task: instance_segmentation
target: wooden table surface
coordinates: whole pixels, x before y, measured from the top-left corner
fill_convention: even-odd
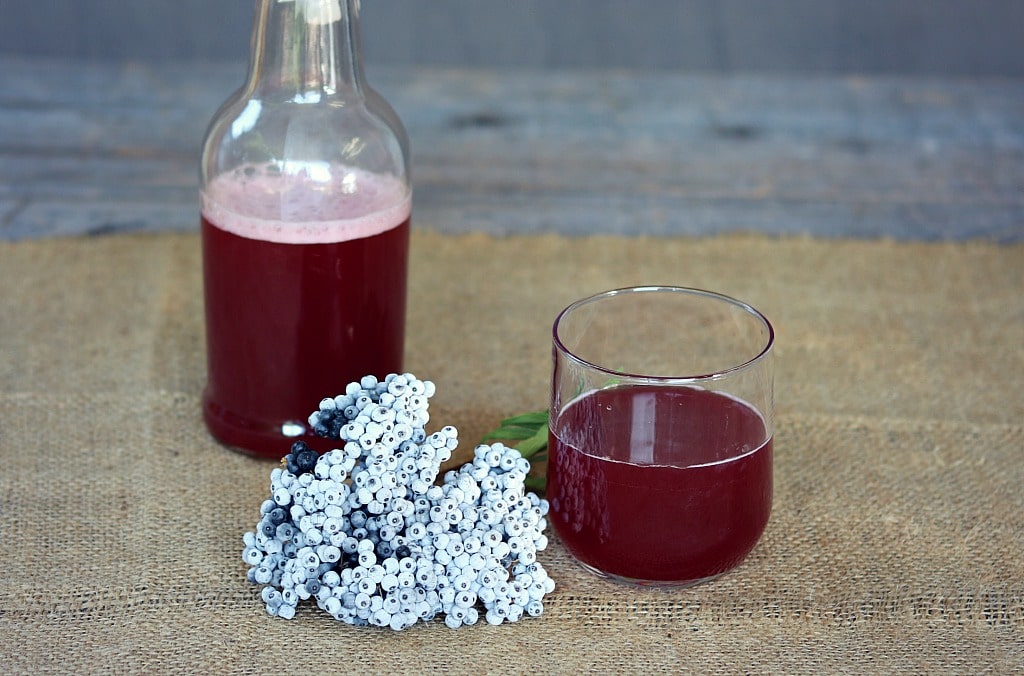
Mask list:
[[[1024,241],[1024,81],[792,76],[704,76],[693,74],[612,72],[511,72],[421,69],[369,70],[369,79],[392,103],[409,128],[413,149],[416,226],[447,232],[523,233],[697,235],[741,231],[833,237]],[[0,239],[142,231],[187,231],[197,228],[197,149],[205,126],[221,101],[242,82],[245,64],[111,64],[29,60],[0,57]]]

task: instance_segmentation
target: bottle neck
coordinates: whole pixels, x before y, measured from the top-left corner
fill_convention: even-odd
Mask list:
[[[362,96],[363,77],[358,12],[359,0],[259,0],[253,31],[247,89],[262,98],[298,101],[319,101],[325,96]]]

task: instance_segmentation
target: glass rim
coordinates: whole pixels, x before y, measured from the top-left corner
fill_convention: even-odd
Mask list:
[[[623,287],[599,292],[573,302],[560,311],[553,323],[552,330],[553,343],[556,349],[571,360],[584,367],[615,377],[627,378],[632,381],[641,381],[650,383],[683,384],[705,382],[718,380],[755,366],[766,358],[774,346],[775,334],[774,327],[765,315],[748,303],[727,295],[699,288],[669,285],[647,285]],[[742,310],[762,324],[767,330],[767,338],[762,348],[757,354],[743,362],[730,367],[703,374],[669,375],[642,375],[614,369],[595,363],[578,356],[563,343],[559,335],[560,324],[571,313],[587,305],[612,297],[636,293],[651,293],[653,292],[669,292],[695,296],[726,303]]]

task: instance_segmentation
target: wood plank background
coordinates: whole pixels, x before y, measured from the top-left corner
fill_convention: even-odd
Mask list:
[[[966,76],[1024,76],[1024,2],[1016,0],[629,0],[364,0],[362,12],[367,60],[370,64],[501,68],[624,68],[697,70],[717,73],[756,72],[931,74]],[[6,0],[0,4],[0,54],[117,60],[240,59],[247,52],[253,0],[145,0],[49,0],[42,2]]]
[[[598,71],[544,73],[374,66],[369,78],[393,104],[408,127],[413,147],[417,226],[448,232],[534,233],[707,234],[741,231],[829,236],[1024,241],[1024,88],[1017,81],[981,82],[906,77],[726,76]],[[191,230],[197,226],[197,169],[200,138],[215,109],[245,76],[242,64],[105,64],[0,57],[0,239],[128,231]]]

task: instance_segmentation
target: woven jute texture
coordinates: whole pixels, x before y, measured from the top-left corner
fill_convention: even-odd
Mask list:
[[[1024,660],[1024,247],[760,238],[658,239],[450,236],[414,234],[406,367],[438,384],[431,422],[460,428],[460,460],[501,417],[547,405],[551,320],[566,303],[596,291],[632,284],[677,284],[713,289],[749,301],[772,319],[777,329],[776,497],[771,521],[760,544],[741,568],[710,584],[682,591],[641,591],[597,580],[572,564],[555,536],[541,558],[558,583],[542,617],[499,627],[482,624],[452,632],[439,621],[400,632],[350,627],[305,604],[292,622],[267,616],[240,558],[242,533],[255,525],[272,465],[228,451],[211,440],[201,423],[199,401],[205,370],[198,238],[194,235],[126,236],[0,244],[0,655],[4,672],[383,673],[677,672],[726,673],[1021,672]]]

